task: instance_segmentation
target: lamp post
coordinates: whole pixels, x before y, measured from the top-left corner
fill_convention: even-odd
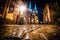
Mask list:
[[[25,13],[27,9],[27,8],[25,4],[21,4],[18,8],[19,10],[19,14],[18,21],[24,20],[21,22],[22,24],[22,22],[25,23],[23,22],[25,19]],[[18,22],[17,21],[17,23],[18,23]]]

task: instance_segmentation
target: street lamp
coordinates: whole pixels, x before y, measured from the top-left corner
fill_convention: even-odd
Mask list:
[[[27,11],[25,10],[27,9],[26,5],[23,5],[23,3],[19,8],[21,12]]]
[[[18,7],[19,13],[19,19],[20,23],[22,23],[23,24],[25,20],[24,21],[25,14],[24,13],[26,12],[27,8],[27,6],[23,4],[22,4]]]
[[[24,16],[24,12],[26,12],[27,8],[27,6],[23,4],[22,3],[19,7],[20,15],[22,18]]]

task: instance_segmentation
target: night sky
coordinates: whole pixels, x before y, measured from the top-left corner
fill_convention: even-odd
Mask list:
[[[42,16],[43,18],[42,11],[43,13],[43,9],[46,3],[52,3],[58,0],[53,1],[55,0],[53,0],[22,0],[23,2],[27,2],[29,4],[30,1],[31,1],[31,5],[33,10],[35,3],[37,6],[38,13],[39,21],[42,21],[43,20]],[[3,9],[5,6],[7,0],[0,0],[0,13],[4,13],[3,12],[4,9]],[[11,0],[15,2],[18,0]],[[60,2],[59,0],[58,2]],[[2,9],[2,7],[3,7],[3,8]]]
[[[30,3],[29,2],[31,1],[32,7],[33,8],[35,4],[36,3],[38,10],[42,8],[41,7],[43,8],[46,2],[47,3],[53,3],[55,1],[51,0],[21,0],[24,2]],[[1,10],[3,10],[1,7],[3,7],[4,8],[7,0],[0,0],[0,9],[1,9],[0,12],[3,12]],[[12,1],[16,2],[18,0],[12,0]],[[59,2],[60,1],[58,1],[58,2]],[[57,0],[56,0],[56,1],[57,1]]]

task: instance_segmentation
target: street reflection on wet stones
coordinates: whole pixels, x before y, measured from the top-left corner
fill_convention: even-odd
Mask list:
[[[53,40],[51,39],[56,40],[55,37],[57,34],[59,29],[55,26],[57,25],[5,25],[0,27],[4,27],[3,28],[1,36],[1,39],[6,40]],[[5,27],[6,27],[6,28],[5,29]],[[4,33],[3,34],[3,32],[4,32]]]

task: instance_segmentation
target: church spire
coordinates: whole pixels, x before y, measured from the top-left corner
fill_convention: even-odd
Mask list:
[[[37,7],[35,3],[34,10],[37,10]]]
[[[38,13],[37,7],[35,2],[34,9],[34,11]]]
[[[31,10],[31,0],[29,3],[29,7]]]

